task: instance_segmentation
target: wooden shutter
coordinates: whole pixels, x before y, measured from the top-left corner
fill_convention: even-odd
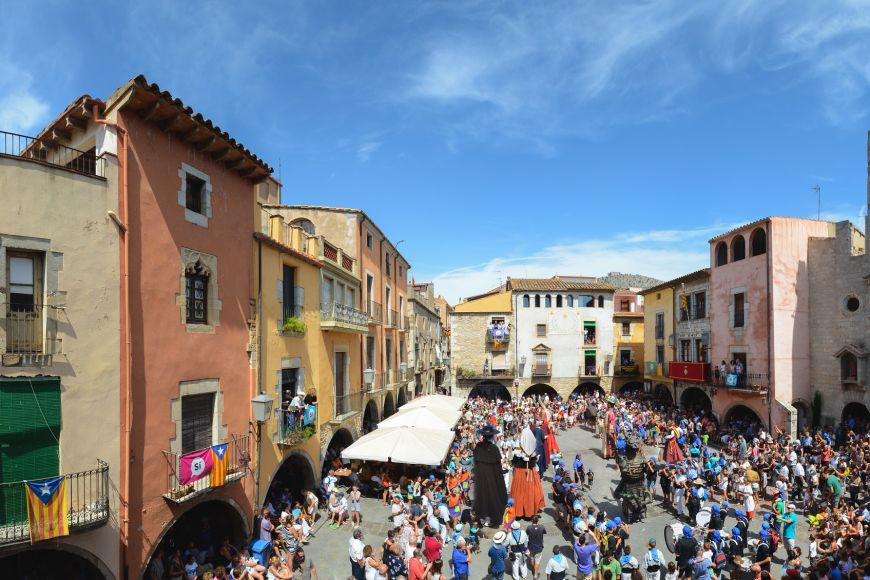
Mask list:
[[[295,268],[287,265],[283,265],[283,320],[286,320],[292,316],[294,316],[295,306],[295,294],[294,290],[295,286]]]
[[[208,447],[213,444],[213,427],[214,393],[186,396],[182,398],[182,453],[187,453]]]

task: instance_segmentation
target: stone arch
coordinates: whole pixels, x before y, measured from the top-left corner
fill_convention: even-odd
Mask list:
[[[707,393],[703,389],[696,387],[689,387],[684,389],[680,397],[680,406],[682,409],[693,410],[698,409],[703,410],[707,413],[712,412],[712,401]]]
[[[509,390],[501,382],[484,380],[477,383],[472,389],[468,397],[482,397],[492,399],[511,400],[511,396]]]
[[[558,391],[550,385],[543,383],[539,383],[531,386],[525,390],[522,396],[527,397],[534,396],[539,397],[548,396],[551,400],[559,398]]]
[[[589,395],[597,393],[602,397],[606,394],[603,388],[598,383],[592,382],[584,382],[579,385],[572,391],[572,395],[576,394],[583,395]]]
[[[399,388],[397,396],[397,403],[396,405],[397,409],[402,407],[403,405],[407,403],[407,393],[406,388],[403,386]]]
[[[764,426],[764,422],[758,412],[747,405],[743,403],[734,403],[723,412],[721,425],[725,428],[732,427],[745,434],[747,429],[756,425]]]
[[[746,242],[743,235],[738,234],[731,240],[731,261],[733,262],[745,259],[746,255]]]
[[[658,383],[653,387],[652,392],[653,396],[665,405],[672,407],[674,406],[674,398],[670,386],[664,383]]]
[[[0,556],[0,567],[4,572],[4,576],[11,578],[40,577],[48,578],[56,576],[58,570],[64,570],[64,577],[104,578],[108,580],[116,578],[107,565],[94,554],[75,545],[60,542],[49,546],[29,546],[23,550]]]
[[[761,227],[757,227],[750,235],[750,256],[756,256],[764,254],[767,252],[767,237],[765,229]]]
[[[289,225],[299,227],[307,234],[311,236],[316,235],[316,228],[313,222],[308,219],[304,218],[298,218],[292,221],[291,221]]]
[[[300,499],[302,490],[306,489],[316,491],[318,487],[318,483],[316,479],[316,467],[311,457],[303,449],[295,449],[285,455],[283,460],[275,469],[270,478],[266,493],[263,497],[263,506],[271,498],[281,494],[284,488],[289,489],[294,500]],[[280,509],[278,505],[273,503],[276,509]]]
[[[375,429],[380,419],[380,414],[376,400],[373,398],[366,403],[363,415],[362,422],[361,433],[365,434]]]
[[[792,401],[792,406],[797,410],[797,430],[799,434],[801,432],[805,429],[811,427],[812,416],[811,411],[812,408],[809,402],[803,399],[799,398]]]
[[[728,262],[728,250],[727,246],[724,241],[720,241],[716,246],[715,253],[715,263],[717,267],[726,265]]]
[[[618,389],[618,393],[621,395],[635,394],[643,391],[643,383],[639,381],[629,381],[624,384]]]
[[[324,452],[321,471],[322,475],[327,473],[329,469],[333,467],[332,463],[337,457],[341,463],[340,455],[342,451],[353,443],[355,439],[354,435],[349,428],[341,427],[333,433],[327,446]]]
[[[846,423],[851,420],[854,421],[854,427],[860,427],[869,423],[870,423],[870,411],[864,403],[854,401],[845,405],[841,417],[842,421]]]
[[[392,392],[387,392],[384,398],[382,416],[383,420],[384,419],[388,418],[396,412],[396,407],[394,399]]]
[[[220,541],[221,536],[227,536],[233,544],[237,546],[246,545],[251,535],[246,515],[237,502],[228,497],[209,494],[182,512],[175,515],[169,523],[165,525],[145,560],[145,565],[142,573],[147,570],[155,553],[161,548],[166,548],[166,538],[172,533],[176,535],[175,545],[185,545],[186,541],[178,540],[179,535],[193,537],[193,530],[197,529],[202,517],[208,518],[210,526],[216,533],[215,541]]]

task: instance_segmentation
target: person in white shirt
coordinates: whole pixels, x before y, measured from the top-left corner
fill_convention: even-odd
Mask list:
[[[351,564],[351,575],[356,580],[361,580],[364,576],[364,551],[365,545],[363,541],[363,533],[361,528],[356,528],[353,532],[352,537],[349,542],[349,557]]]
[[[569,560],[562,554],[561,554],[559,546],[553,546],[553,555],[548,562],[545,569],[545,573],[548,580],[562,580],[566,578],[569,564]]]
[[[631,580],[632,572],[639,568],[639,563],[636,557],[631,553],[631,549],[629,545],[624,545],[624,553],[619,560],[619,562],[621,569],[621,580]]]
[[[656,542],[655,538],[649,538],[649,549],[643,560],[643,570],[646,580],[660,580],[661,572],[666,563],[663,553],[656,547]]]
[[[512,573],[512,579],[517,580],[520,578],[526,578],[528,574],[527,556],[528,548],[528,537],[525,531],[521,529],[519,521],[514,521],[507,539],[506,546],[508,552],[514,554]]]
[[[750,487],[750,491],[744,491],[744,509],[749,519],[753,518],[756,505],[755,499]]]

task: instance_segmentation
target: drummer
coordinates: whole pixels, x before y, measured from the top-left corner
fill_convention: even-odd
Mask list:
[[[724,524],[721,507],[717,504],[713,504],[711,507],[711,513],[709,521],[707,525],[708,530],[713,531],[720,531],[724,528]]]

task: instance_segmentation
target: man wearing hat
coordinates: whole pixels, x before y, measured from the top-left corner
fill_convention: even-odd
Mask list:
[[[495,430],[490,424],[482,430],[483,440],[476,445],[474,451],[474,494],[473,509],[485,524],[498,522],[502,515],[504,507],[507,501],[507,492],[502,471],[501,453],[492,440],[495,435]]]
[[[643,568],[646,580],[660,580],[661,570],[666,564],[664,556],[660,550],[656,546],[656,538],[649,538],[648,544],[649,549],[643,559]]]
[[[507,538],[506,532],[502,531],[497,531],[493,537],[492,544],[488,552],[490,560],[490,568],[489,566],[490,577],[494,580],[503,580],[506,569],[505,561],[508,557],[508,552],[504,545]]]
[[[794,503],[789,503],[786,514],[785,514],[779,518],[783,525],[783,538],[790,559],[794,550],[798,517],[795,511],[796,507]]]
[[[528,550],[528,536],[525,531],[521,529],[519,521],[515,521],[511,524],[510,531],[507,537],[507,545],[512,563],[512,579],[517,580],[520,578],[526,578],[528,574],[528,567],[526,557]]]

